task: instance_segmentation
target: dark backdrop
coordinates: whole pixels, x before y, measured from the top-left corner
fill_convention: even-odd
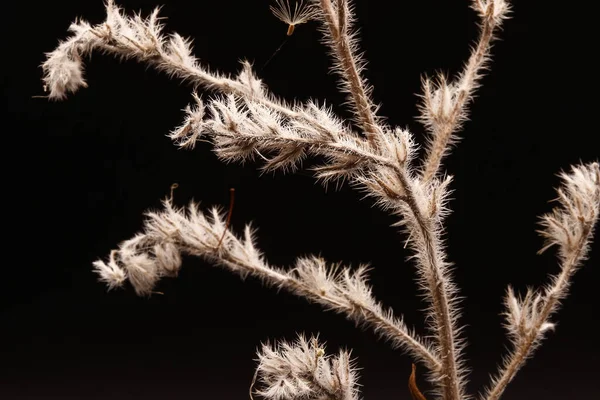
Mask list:
[[[5,239],[0,292],[0,399],[246,399],[255,364],[255,349],[263,341],[295,337],[295,332],[319,332],[331,352],[344,345],[355,350],[365,400],[406,399],[411,359],[339,316],[290,295],[264,288],[254,279],[245,280],[196,259],[186,259],[179,278],[162,280],[159,290],[165,294],[139,299],[130,288],[107,293],[91,271],[91,263],[140,229],[145,209],[157,208],[173,182],[180,183],[175,198],[181,206],[193,198],[207,206],[228,204],[230,187],[236,190],[232,227],[238,232],[251,220],[259,229],[258,244],[272,264],[289,265],[298,256],[317,252],[329,260],[353,264],[371,261],[374,295],[422,332],[423,303],[416,297],[413,266],[403,245],[405,237],[389,226],[395,221],[349,188],[323,190],[306,171],[293,175],[261,175],[254,165],[222,165],[204,143],[192,151],[178,150],[164,134],[180,123],[185,105],[191,100],[189,87],[134,62],[119,62],[109,56],[94,54],[85,71],[89,87],[61,103],[31,97],[42,94],[40,65],[76,16],[97,23],[104,19],[102,1],[11,2],[3,7],[2,111]],[[592,58],[597,37],[583,4],[558,6],[544,1],[515,1],[513,18],[507,21],[494,48],[490,72],[484,79],[460,144],[446,162],[447,170],[455,176],[451,216],[447,219],[449,258],[455,265],[455,280],[461,289],[472,393],[483,388],[507,345],[499,314],[504,290],[509,283],[520,290],[548,282],[547,275],[558,271],[553,251],[537,257],[542,241],[535,232],[537,217],[551,209],[557,172],[573,163],[599,158],[597,118],[598,83]],[[355,1],[362,47],[369,62],[366,76],[375,87],[374,96],[391,125],[407,126],[422,143],[423,129],[415,120],[422,73],[459,72],[477,35],[476,18],[467,1],[363,1]],[[575,276],[572,292],[557,316],[558,327],[507,389],[505,399],[549,399],[592,398],[600,394],[597,384],[599,349],[597,338],[600,246],[596,238],[589,261]],[[168,29],[195,38],[195,55],[219,71],[236,73],[239,59],[250,59],[259,70],[285,37],[286,27],[270,14],[267,1],[146,1],[121,0],[127,10],[148,13],[162,3]],[[286,98],[326,100],[345,116],[315,23],[301,26],[260,74],[273,92]]]

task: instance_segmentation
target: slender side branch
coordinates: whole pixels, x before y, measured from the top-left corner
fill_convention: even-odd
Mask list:
[[[263,170],[272,171],[280,169],[294,171],[307,155],[325,156],[328,162],[322,167],[317,168],[317,176],[327,181],[335,178],[346,177],[380,166],[396,168],[398,164],[398,153],[406,153],[406,139],[389,143],[375,152],[363,139],[344,130],[344,124],[332,115],[330,111],[311,103],[297,112],[308,115],[305,119],[290,119],[254,101],[230,96],[213,98],[207,107],[198,96],[194,96],[195,104],[187,106],[184,123],[171,132],[170,137],[183,147],[192,147],[201,136],[212,138],[217,155],[224,161],[245,161],[258,155],[266,161]],[[315,120],[323,129],[316,128],[313,124],[306,123],[307,118]],[[399,137],[396,133],[390,137]]]
[[[371,89],[359,72],[365,67],[357,54],[357,43],[349,32],[353,16],[347,0],[337,0],[335,7],[330,0],[318,0],[322,11],[322,18],[325,26],[323,30],[325,35],[327,45],[330,47],[334,60],[334,69],[342,78],[342,89],[349,94],[349,100],[357,122],[365,133],[371,145],[377,147],[376,138],[384,133],[377,123],[376,109],[370,97]]]
[[[366,282],[366,266],[355,271],[337,266],[329,267],[322,258],[312,257],[298,259],[294,268],[288,271],[268,265],[254,245],[253,233],[250,227],[246,226],[244,238],[240,240],[228,230],[225,222],[215,208],[207,218],[193,203],[185,210],[174,209],[169,199],[164,202],[165,211],[149,213],[144,232],[121,244],[118,249],[111,252],[107,263],[99,259],[94,265],[101,280],[109,284],[110,288],[121,286],[125,279],[129,280],[140,295],[150,294],[158,279],[164,275],[175,276],[181,264],[180,252],[198,256],[223,267],[244,277],[251,275],[261,279],[265,284],[286,290],[346,316],[360,325],[369,327],[391,342],[394,347],[401,347],[423,362],[432,371],[440,371],[441,364],[435,352],[399,319],[393,316],[391,310],[385,311],[372,295],[370,286]]]
[[[441,74],[435,83],[426,77],[423,82],[423,90],[420,119],[430,131],[426,152],[421,169],[422,178],[426,181],[431,180],[439,171],[443,157],[447,154],[450,146],[458,140],[455,134],[461,127],[463,122],[469,117],[467,107],[475,91],[479,85],[479,81],[488,61],[495,30],[501,25],[502,20],[508,16],[509,8],[505,0],[489,0],[485,2],[478,0],[473,0],[473,7],[479,14],[481,18],[481,31],[476,45],[464,69],[455,82],[448,83]]]
[[[567,296],[571,278],[586,257],[600,213],[600,167],[597,162],[573,167],[570,174],[562,173],[563,185],[558,191],[561,208],[557,207],[549,214],[544,215],[541,222],[543,229],[539,232],[546,238],[547,244],[540,252],[553,245],[558,245],[561,269],[560,273],[552,278],[550,284],[535,292],[530,289],[524,299],[518,300],[510,287],[505,300],[506,308],[506,327],[510,335],[513,349],[505,358],[501,369],[494,378],[483,399],[496,400],[500,398],[508,384],[543,340],[546,332],[555,328],[550,318],[559,308],[561,300]]]
[[[83,87],[87,87],[83,73],[83,58],[95,50],[126,59],[136,59],[170,75],[191,83],[193,86],[215,91],[226,95],[231,94],[257,103],[290,119],[302,121],[313,129],[327,131],[327,126],[313,117],[311,113],[302,112],[302,107],[290,106],[269,92],[263,82],[254,75],[248,62],[244,62],[242,70],[236,79],[203,67],[192,53],[191,40],[185,39],[175,32],[168,37],[163,34],[157,8],[146,20],[139,16],[129,17],[111,0],[106,1],[107,20],[94,26],[83,20],[76,21],[69,27],[73,35],[61,43],[54,51],[47,54],[47,59],[42,65],[44,72],[44,87],[50,99],[59,100]],[[342,134],[349,129],[344,128]]]

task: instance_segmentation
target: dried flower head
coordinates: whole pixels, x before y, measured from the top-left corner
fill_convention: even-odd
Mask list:
[[[256,392],[262,397],[268,400],[326,399],[331,400],[358,400],[358,393],[357,374],[349,353],[343,349],[336,355],[326,355],[324,348],[314,336],[308,339],[300,333],[296,342],[281,341],[274,346],[263,344],[262,349],[258,354],[259,365],[257,370],[257,374],[262,387]]]
[[[291,36],[294,32],[295,26],[307,22],[315,17],[315,10],[312,6],[305,4],[303,0],[296,1],[293,11],[289,1],[276,0],[276,6],[270,6],[270,9],[277,18],[288,25],[287,36]]]

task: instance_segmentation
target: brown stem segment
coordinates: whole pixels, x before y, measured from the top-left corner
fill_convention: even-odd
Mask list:
[[[416,366],[413,362],[412,367],[412,371],[410,376],[408,385],[412,400],[427,400],[424,396],[420,391],[417,386],[416,381]]]

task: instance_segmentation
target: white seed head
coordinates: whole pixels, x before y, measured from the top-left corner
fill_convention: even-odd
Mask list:
[[[288,36],[292,34],[296,25],[302,24],[314,19],[316,11],[312,6],[305,4],[303,0],[296,1],[293,9],[289,1],[280,0],[276,0],[276,6],[270,6],[272,13],[280,20],[289,26],[288,32]]]

